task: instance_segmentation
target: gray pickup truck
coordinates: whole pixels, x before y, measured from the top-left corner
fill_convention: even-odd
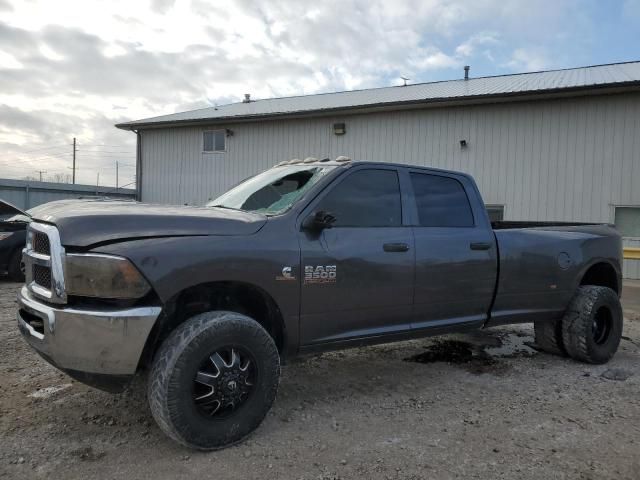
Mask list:
[[[105,200],[72,200],[53,202],[32,210],[24,256],[26,283],[19,294],[18,325],[26,341],[48,361],[78,380],[109,391],[120,391],[137,372],[147,371],[149,407],[163,432],[184,445],[205,450],[217,449],[242,440],[260,424],[275,399],[282,361],[301,354],[523,322],[534,322],[536,343],[545,351],[592,363],[605,363],[616,353],[622,333],[621,290],[621,237],[608,225],[519,222],[490,222],[479,191],[469,174],[403,165],[354,161],[341,157],[335,160],[289,160],[249,179],[203,207],[164,206]]]

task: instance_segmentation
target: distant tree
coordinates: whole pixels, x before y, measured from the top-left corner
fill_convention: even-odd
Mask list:
[[[69,174],[57,173],[52,175],[48,178],[48,182],[49,181],[57,183],[71,183],[71,175]]]

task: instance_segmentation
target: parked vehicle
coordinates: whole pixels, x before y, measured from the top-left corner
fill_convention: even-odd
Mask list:
[[[393,164],[339,160],[288,161],[247,180],[204,207],[175,207],[100,200],[62,200],[33,209],[25,248],[26,284],[19,294],[19,327],[26,340],[49,362],[84,383],[115,392],[123,388],[137,371],[149,369],[148,394],[151,411],[161,429],[174,440],[196,449],[216,449],[241,441],[260,424],[276,397],[281,363],[299,354],[524,322],[534,322],[536,343],[548,352],[591,363],[606,363],[616,352],[621,336],[621,236],[608,225],[525,222],[490,222],[474,180],[464,173]]]
[[[25,246],[26,236],[26,227],[30,220],[29,215],[8,202],[0,200],[0,273],[6,273],[9,279],[13,281],[24,281],[24,274],[22,266],[22,250]]]

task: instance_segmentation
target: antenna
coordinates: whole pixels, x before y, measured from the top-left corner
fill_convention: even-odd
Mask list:
[[[412,79],[402,76],[399,77],[404,81],[404,84],[401,86],[407,86],[407,81],[411,80]]]

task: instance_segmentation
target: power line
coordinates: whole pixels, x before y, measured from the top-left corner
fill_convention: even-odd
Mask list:
[[[115,145],[97,144],[82,144],[83,146],[102,147],[122,148],[126,148],[129,146],[125,145]]]
[[[67,146],[66,144],[62,144],[62,145],[53,146],[43,147],[40,148],[27,151],[22,151],[18,153],[22,154],[26,154],[35,152],[43,150],[54,149],[65,147]]]
[[[86,154],[101,155],[109,154],[122,155],[135,155],[135,152],[131,151],[94,151],[90,150],[78,149],[79,154],[81,152]]]
[[[135,158],[135,154],[115,154],[111,153],[105,154],[98,154],[91,152],[83,152],[79,151],[76,153],[89,157],[103,157],[107,158],[112,157],[131,158]]]
[[[83,144],[79,144],[80,148],[85,149],[93,151],[126,151],[130,152],[131,151],[135,151],[135,147],[120,146],[104,147],[94,147]]]
[[[24,172],[24,169],[37,169],[43,166],[42,162],[33,161],[25,159],[20,159],[14,163],[18,164],[16,165],[12,165],[13,168],[22,169]],[[46,166],[50,166],[49,164]]]
[[[29,161],[33,161],[44,160],[63,156],[69,154],[69,152],[61,152],[56,154],[46,155],[42,157],[36,158],[24,159],[22,160]]]
[[[7,166],[3,165],[0,165],[0,171],[4,172],[6,171],[23,172],[27,172],[35,170],[35,171],[39,170],[42,166],[33,165],[17,167],[8,165]],[[56,172],[61,172],[64,170],[59,170],[55,169],[57,170],[49,170],[48,169],[49,173]]]

